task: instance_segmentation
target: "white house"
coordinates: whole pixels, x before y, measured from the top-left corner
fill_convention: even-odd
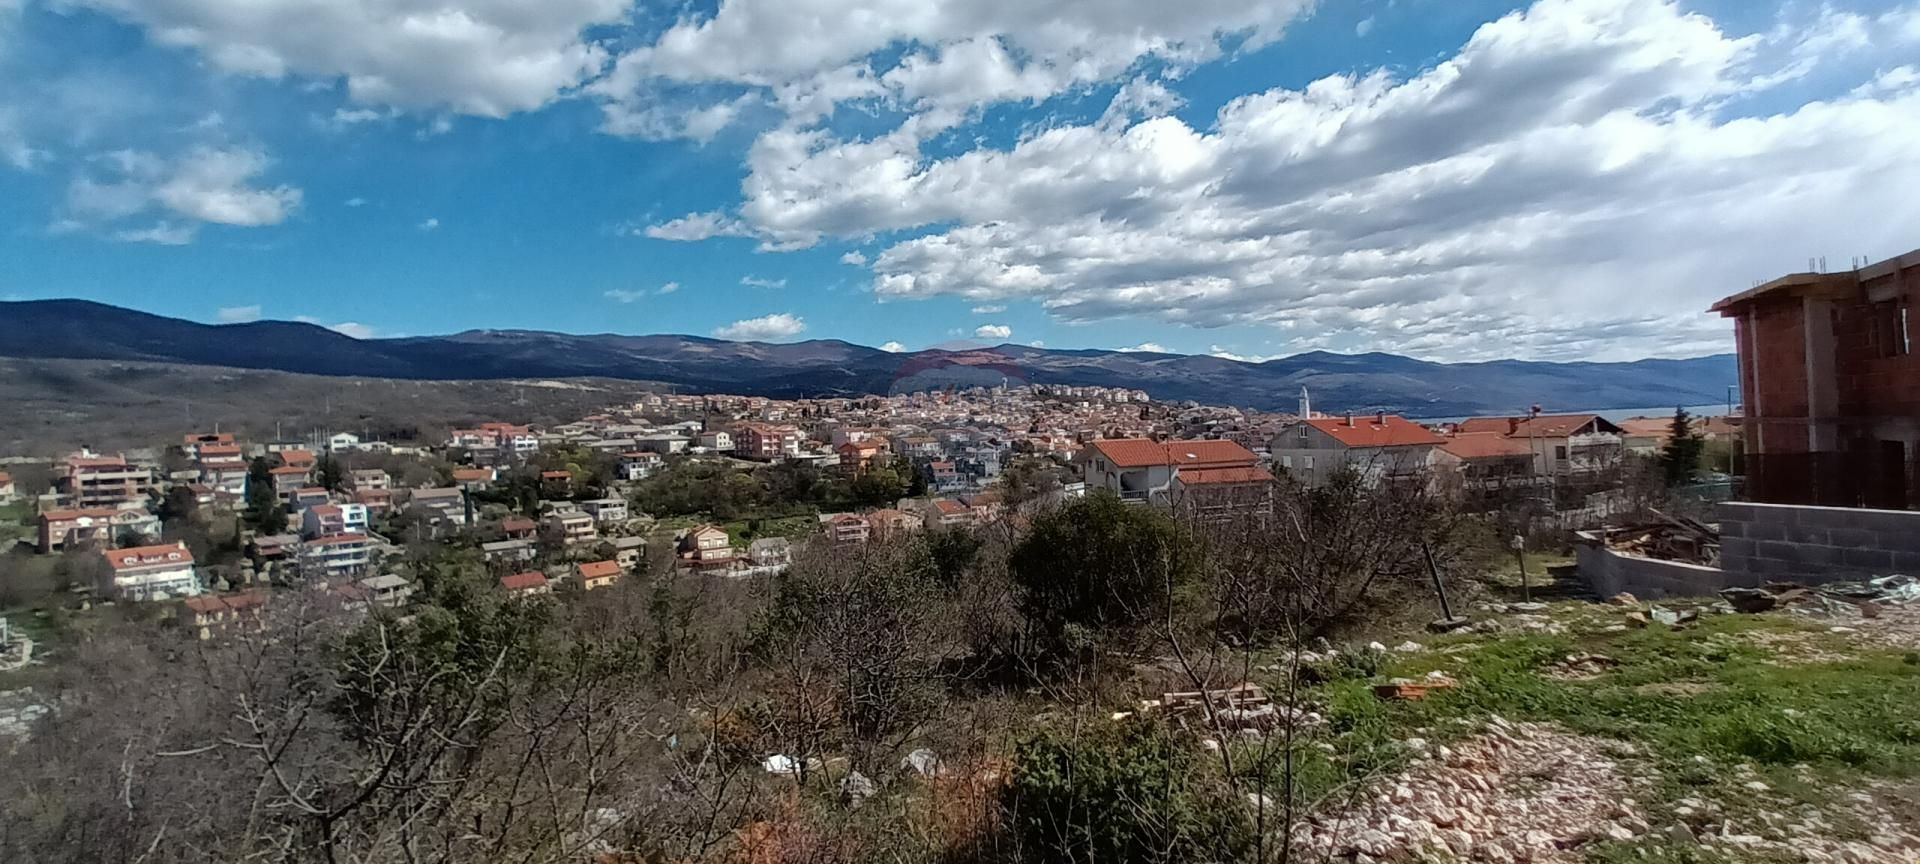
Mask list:
[[[630,517],[626,500],[617,497],[579,501],[579,508],[592,517],[597,524],[622,523]]]
[[[349,433],[342,432],[331,435],[326,442],[326,449],[331,452],[351,451],[360,449],[361,443],[359,436]]]
[[[1378,413],[1369,416],[1321,417],[1304,420],[1281,432],[1269,444],[1270,453],[1281,469],[1290,476],[1312,487],[1324,483],[1339,470],[1356,471],[1370,484],[1425,476],[1443,439],[1421,425],[1396,415]]]
[[[121,599],[139,601],[194,596],[202,593],[193,555],[183,542],[171,544],[112,550],[103,553],[112,572],[111,585],[114,594]]]
[[[1108,489],[1126,501],[1170,505],[1174,477],[1184,470],[1236,469],[1256,466],[1259,458],[1244,446],[1230,440],[1178,440],[1159,442],[1146,439],[1106,439],[1095,441],[1074,458],[1082,469],[1084,481],[1089,489]]]

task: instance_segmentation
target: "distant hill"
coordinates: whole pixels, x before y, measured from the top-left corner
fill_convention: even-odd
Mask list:
[[[1018,346],[891,353],[834,339],[774,344],[674,335],[577,335],[525,330],[481,330],[442,336],[360,340],[311,324],[278,321],[209,325],[80,300],[0,302],[0,356],[155,362],[270,370],[321,375],[426,380],[559,378],[591,377],[658,382],[688,392],[723,392],[784,397],[873,394],[1005,382],[1138,388],[1157,398],[1280,410],[1293,406],[1303,385],[1325,410],[1385,410],[1420,416],[1517,412],[1536,402],[1550,408],[1596,409],[1718,403],[1738,378],[1733,355],[1612,363],[1551,363],[1520,361],[1444,364],[1381,353],[1349,355],[1313,352],[1256,364],[1205,356],[1095,350],[1052,350]]]

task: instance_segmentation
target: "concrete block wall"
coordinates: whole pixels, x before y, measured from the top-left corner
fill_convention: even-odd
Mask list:
[[[1672,597],[1702,597],[1717,594],[1721,589],[1735,585],[1757,585],[1757,582],[1740,581],[1740,576],[1718,568],[1624,554],[1606,548],[1594,532],[1579,532],[1580,541],[1576,548],[1577,567],[1581,576],[1597,594],[1604,598],[1625,591],[1642,600]]]
[[[1721,567],[1741,580],[1732,584],[1756,585],[1768,581],[1792,581],[1810,584],[1896,574],[1920,575],[1920,511],[1903,511],[1727,502],[1718,505],[1721,536]]]

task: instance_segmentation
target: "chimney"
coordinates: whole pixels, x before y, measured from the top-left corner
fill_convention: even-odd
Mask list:
[[[1509,435],[1517,434],[1519,423],[1518,418],[1510,417],[1509,420]]]
[[[1386,423],[1386,413],[1383,409],[1376,413],[1376,424],[1384,426]]]
[[[1349,411],[1345,416],[1345,425],[1350,428],[1355,427],[1355,416]]]

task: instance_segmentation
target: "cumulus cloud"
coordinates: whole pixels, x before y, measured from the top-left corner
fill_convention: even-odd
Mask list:
[[[149,227],[121,228],[112,235],[126,241],[180,245],[192,241],[200,222],[246,227],[281,224],[301,204],[302,190],[286,185],[266,187],[256,184],[271,162],[263,152],[244,148],[198,147],[171,159],[141,150],[119,150],[93,159],[89,170],[75,177],[68,187],[61,224],[76,227],[98,225],[158,212],[163,218]]]
[[[725,236],[751,236],[750,232],[744,224],[718,211],[693,214],[645,227],[641,231],[645,236],[656,239],[683,241],[696,241]]]
[[[628,11],[628,0],[548,0],[534,4],[471,0],[361,0],[357,2],[316,3],[304,0],[75,0],[75,4],[90,7],[143,27],[157,43],[196,49],[214,67],[232,74],[268,78],[295,76],[344,82],[348,97],[355,103],[415,109],[444,109],[471,115],[499,117],[540,107],[599,73],[609,60],[608,51],[581,35],[589,28],[616,22]]]
[[[1118,348],[1114,350],[1130,353],[1140,352],[1155,353],[1169,353],[1163,346],[1157,343],[1149,341],[1134,346]]]
[[[1455,54],[1409,76],[1384,69],[1329,76],[1298,90],[1278,88],[1234,98],[1198,127],[1130,97],[1123,121],[1047,125],[1002,149],[981,141],[932,156],[911,127],[859,140],[789,123],[755,140],[732,231],[800,246],[821,238],[906,234],[871,260],[880,298],[963,297],[988,304],[1029,298],[1063,321],[1139,316],[1198,328],[1251,324],[1274,329],[1276,349],[1383,348],[1445,359],[1619,357],[1729,350],[1726,327],[1700,313],[1713,299],[1802,266],[1810,254],[1905,251],[1920,215],[1920,164],[1905,151],[1920,133],[1920,82],[1892,66],[1865,90],[1802,104],[1752,96],[1806,72],[1797,64],[1856,46],[1842,23],[1820,25],[1842,36],[1815,38],[1806,31],[1737,35],[1669,0],[1541,0],[1479,28]],[[698,59],[687,47],[731,34],[730,2],[714,20],[685,24],[661,44],[679,74],[736,75],[729,62],[811,70],[825,48],[807,43],[745,58]],[[896,81],[916,80],[915,118],[944,104],[931,67],[946,54],[925,50]],[[1905,19],[1882,18],[1865,39],[1902,40]]]
[[[1006,325],[992,324],[978,326],[974,331],[974,337],[984,339],[999,339],[1003,340],[1012,337],[1012,328]]]
[[[1007,307],[1001,304],[987,304],[974,306],[970,311],[974,314],[994,314],[1004,312]]]
[[[890,353],[900,353],[905,351],[906,347],[903,343],[896,341],[888,341],[879,346],[880,350]]]
[[[257,305],[250,305],[218,308],[216,316],[217,320],[222,323],[245,323],[259,320],[263,313],[263,306]]]
[[[660,286],[657,290],[657,294],[662,295],[671,294],[679,290],[682,286],[676,281],[669,281]]]
[[[418,230],[430,232],[436,230],[440,227],[440,221],[435,217],[430,217],[415,225]]]
[[[294,317],[294,321],[323,327],[327,329],[355,339],[372,339],[376,334],[375,328],[358,322],[351,321],[335,323],[327,323],[316,317],[307,315],[299,315]]]
[[[755,318],[740,320],[716,329],[712,334],[718,338],[737,341],[772,341],[791,338],[805,331],[806,327],[803,319],[788,313],[777,313]]]
[[[1312,3],[1302,0],[1247,3],[1236,0],[1198,0],[1173,6],[1154,0],[1036,4],[952,3],[931,4],[891,0],[727,0],[709,15],[684,17],[655,40],[623,54],[610,74],[591,88],[608,101],[609,128],[618,128],[615,118],[657,111],[662,100],[692,100],[686,113],[712,110],[746,94],[766,100],[802,126],[847,103],[880,102],[912,114],[901,129],[922,138],[962,122],[975,108],[1006,101],[1040,101],[1078,87],[1115,79],[1147,59],[1178,68],[1218,56],[1229,37],[1242,47],[1259,47],[1277,36]],[[639,134],[649,134],[666,123],[641,124]]]
[[[867,257],[862,253],[858,251],[849,251],[840,256],[841,263],[856,266],[863,266],[868,263]]]

